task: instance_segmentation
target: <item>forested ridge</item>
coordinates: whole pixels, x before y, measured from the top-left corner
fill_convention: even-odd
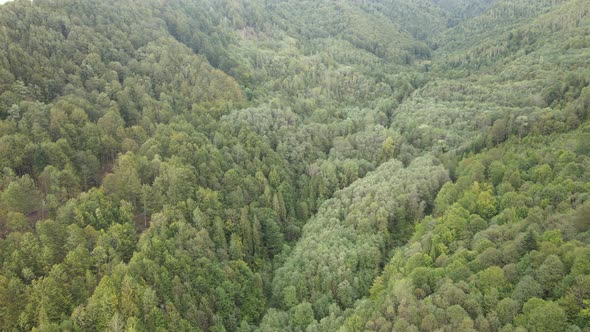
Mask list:
[[[144,0],[18,0],[0,5],[0,331],[590,331],[590,2],[583,0],[277,0]]]

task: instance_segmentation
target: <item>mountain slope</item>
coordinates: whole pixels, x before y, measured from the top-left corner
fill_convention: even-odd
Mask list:
[[[431,158],[425,157],[416,160],[406,168],[397,161],[387,162],[364,178],[355,182],[347,188],[336,193],[334,197],[323,204],[316,215],[304,227],[302,236],[282,266],[276,271],[273,283],[273,300],[277,307],[288,311],[291,317],[302,311],[307,313],[303,321],[290,320],[286,322],[280,320],[281,313],[270,311],[262,322],[261,329],[265,331],[303,328],[315,319],[320,320],[333,311],[350,307],[356,299],[365,296],[371,282],[378,272],[383,261],[393,244],[403,242],[410,223],[429,208],[434,194],[448,179],[445,169]]]
[[[161,2],[17,1],[1,7],[0,60],[0,230],[1,264],[0,292],[2,329],[116,329],[122,326],[141,330],[170,329],[232,330],[258,324],[270,298],[274,258],[297,241],[304,223],[323,201],[390,158],[405,143],[398,134],[383,127],[387,106],[405,97],[412,88],[398,89],[412,76],[376,78],[377,67],[403,68],[416,42],[404,31],[391,35],[384,33],[396,25],[381,16],[367,13],[353,4],[344,4],[348,20],[363,39],[374,26],[380,29],[373,43],[404,44],[404,48],[381,51],[341,35],[298,35],[293,32],[294,18],[278,29],[279,14],[257,1],[240,4],[224,1]],[[380,25],[370,24],[378,16]],[[309,29],[315,34],[322,26]],[[336,8],[325,6],[331,14]]]
[[[458,331],[483,330],[547,330],[587,328],[588,276],[588,227],[589,157],[576,149],[586,144],[581,133],[577,131],[566,134],[556,134],[544,137],[532,136],[520,141],[515,138],[493,149],[463,160],[460,164],[456,182],[445,185],[436,198],[435,215],[426,218],[416,225],[416,232],[408,243],[397,251],[381,277],[377,278],[371,290],[371,297],[361,302],[352,316],[346,322],[342,330],[454,330]]]
[[[586,268],[567,251],[585,258],[587,247],[587,121],[590,104],[587,1],[472,1],[382,0],[374,1],[214,0],[82,1],[16,0],[0,8],[0,330],[42,330],[321,331],[373,329],[533,329],[556,322],[558,329],[587,329]]]

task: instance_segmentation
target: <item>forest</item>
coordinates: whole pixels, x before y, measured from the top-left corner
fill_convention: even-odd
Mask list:
[[[381,331],[590,332],[590,0],[19,0],[0,2],[0,331],[213,331],[266,332]]]

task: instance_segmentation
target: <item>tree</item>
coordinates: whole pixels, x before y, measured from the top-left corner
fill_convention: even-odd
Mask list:
[[[290,310],[290,322],[289,320],[290,325],[296,328],[297,330],[304,331],[306,327],[313,323],[315,321],[314,319],[312,305],[307,302],[302,302]]]
[[[492,127],[489,133],[489,138],[490,146],[496,145],[504,141],[507,137],[510,132],[510,128],[508,126],[508,122],[504,119],[499,119],[494,122]]]
[[[483,290],[488,290],[492,288],[502,289],[506,287],[508,283],[504,274],[504,272],[500,267],[496,266],[492,266],[478,273],[478,283],[479,287]]]
[[[241,240],[240,236],[235,233],[231,235],[230,239],[229,250],[230,258],[234,260],[240,260],[244,259],[245,255],[242,239]]]
[[[582,206],[577,209],[574,215],[574,224],[576,228],[579,232],[585,232],[589,230],[590,230],[590,201],[586,202]]]
[[[164,199],[166,203],[174,205],[180,202],[185,201],[189,198],[195,198],[195,191],[194,187],[196,183],[196,179],[194,171],[191,167],[175,161],[174,163],[161,163],[159,174],[154,181],[153,186]]]
[[[586,156],[590,155],[590,147],[588,143],[589,140],[590,142],[590,135],[588,134],[579,134],[576,147],[576,153],[579,155],[586,155]],[[589,91],[590,91],[589,89],[585,89]],[[590,92],[588,95],[590,96]]]
[[[8,187],[3,191],[1,196],[4,207],[9,210],[22,213],[26,215],[35,211],[41,206],[41,196],[29,174],[22,176],[9,183]]]
[[[459,195],[455,185],[451,182],[446,182],[443,186],[437,195],[435,201],[435,213],[438,215],[442,214],[450,205],[457,201]]]
[[[271,257],[279,253],[282,249],[284,240],[280,228],[276,222],[271,218],[262,219],[262,229],[263,239],[265,246],[268,250]]]
[[[297,298],[297,291],[295,287],[296,286],[289,286],[284,289],[283,293],[284,293],[283,297],[284,297],[283,301],[285,308],[289,309],[299,303],[298,299]]]
[[[488,171],[489,177],[491,181],[494,186],[498,186],[503,180],[506,169],[506,168],[502,162],[498,161],[493,161],[490,165]]]
[[[504,326],[513,322],[513,320],[519,312],[520,308],[520,304],[516,301],[510,298],[505,298],[500,301],[496,307],[496,311],[500,320]]]
[[[22,313],[27,302],[25,286],[20,279],[16,277],[10,278],[0,275],[0,302],[4,308],[0,313],[0,326],[8,329],[12,328],[16,329],[18,324],[19,316]]]
[[[449,320],[450,325],[455,329],[459,331],[465,331],[467,326],[473,327],[473,323],[470,318],[467,312],[459,305],[453,305],[446,309],[446,314]]]
[[[105,275],[101,280],[93,294],[89,299],[87,304],[83,311],[80,312],[78,317],[75,317],[77,321],[76,323],[82,328],[89,328],[93,326],[103,329],[107,328],[113,316],[117,311],[117,305],[112,304],[118,304],[118,299],[116,286],[111,278]]]
[[[526,275],[522,278],[515,287],[511,297],[516,300],[522,305],[531,298],[537,297],[541,297],[543,294],[543,289],[541,285],[531,276]]]
[[[525,313],[528,321],[527,327],[530,331],[539,332],[562,331],[567,327],[567,318],[563,309],[557,304],[549,301]]]
[[[484,191],[479,193],[477,201],[477,208],[478,214],[484,218],[489,219],[496,214],[496,199],[490,191]]]
[[[109,240],[110,244],[115,252],[119,255],[120,259],[126,262],[130,260],[135,250],[136,245],[137,241],[137,236],[135,228],[132,223],[128,223],[122,224],[117,223],[110,226],[106,235]],[[99,239],[99,244],[101,241]]]
[[[108,174],[104,179],[102,184],[105,191],[105,193],[113,195],[119,200],[123,199],[133,204],[133,206],[138,207],[139,205],[141,192],[142,188],[138,173],[136,169],[136,163],[132,154],[127,154],[119,157],[116,165],[112,173]]]
[[[542,264],[539,268],[537,272],[537,278],[542,286],[545,292],[549,293],[557,286],[558,282],[564,277],[565,269],[564,265],[561,261],[559,257],[555,255],[549,255]]]

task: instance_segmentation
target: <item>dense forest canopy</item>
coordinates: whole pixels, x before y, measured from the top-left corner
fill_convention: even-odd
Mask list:
[[[590,331],[590,2],[584,0],[120,0],[17,0],[0,5],[0,331],[529,331]]]

